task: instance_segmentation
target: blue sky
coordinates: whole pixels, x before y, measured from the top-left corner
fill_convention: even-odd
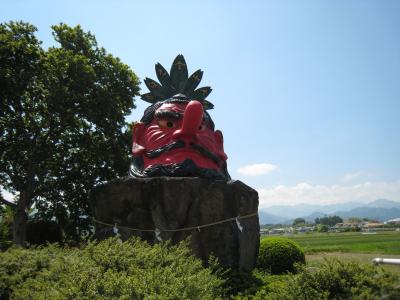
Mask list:
[[[204,70],[203,85],[212,85],[213,91],[208,98],[216,105],[211,114],[218,128],[223,130],[230,174],[260,191],[260,206],[265,207],[277,204],[318,203],[332,203],[353,200],[366,202],[383,197],[400,202],[400,1],[227,1],[37,1],[1,1],[0,22],[19,20],[30,22],[39,28],[38,36],[46,47],[54,44],[49,26],[62,22],[72,26],[79,24],[96,36],[98,43],[131,67],[142,80],[146,77],[155,78],[154,65],[158,61],[168,69],[177,54],[185,55],[190,73],[200,68]],[[137,99],[137,108],[128,119],[133,121],[140,118],[147,104]],[[147,92],[146,86],[142,85],[142,93]]]

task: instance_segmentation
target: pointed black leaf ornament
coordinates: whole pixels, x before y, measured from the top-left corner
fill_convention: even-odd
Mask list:
[[[170,75],[171,77],[173,86],[177,89],[179,93],[183,93],[188,79],[188,71],[185,59],[184,59],[183,55],[178,55],[175,59],[171,67]]]
[[[203,100],[210,94],[212,90],[211,87],[201,87],[193,92],[192,94],[187,97],[189,97],[196,100]]]
[[[155,91],[156,90],[161,88],[161,85],[155,81],[149,78],[145,78],[145,80],[144,81],[147,87],[150,91],[151,92]]]
[[[154,103],[174,98],[179,96],[180,99],[197,100],[203,104],[204,109],[212,109],[214,105],[205,99],[213,90],[209,87],[203,87],[195,90],[198,86],[202,79],[203,73],[200,69],[196,71],[188,78],[188,70],[186,62],[183,55],[178,55],[173,62],[170,73],[159,63],[155,64],[155,69],[157,77],[160,83],[159,83],[154,80],[149,78],[145,78],[145,83],[150,92],[145,94],[141,95],[141,99],[150,103]]]
[[[151,103],[155,103],[159,101],[162,101],[160,100],[151,93],[141,94],[141,99],[147,102]]]
[[[171,88],[171,89],[173,92],[172,81],[170,76],[164,67],[159,63],[158,62],[155,66],[155,69],[157,77],[162,86],[165,87]],[[175,92],[177,92],[176,89]]]
[[[157,96],[156,97],[161,99],[167,96],[164,92],[162,87],[160,84],[153,80],[149,78],[145,78],[145,80],[144,81],[147,87],[153,95]]]
[[[186,84],[184,92],[185,95],[189,95],[192,94],[199,84],[201,80],[204,72],[199,69],[190,76]]]

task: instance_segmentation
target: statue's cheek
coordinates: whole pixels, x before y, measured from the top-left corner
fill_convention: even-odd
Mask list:
[[[132,148],[132,155],[136,157],[143,155],[144,151],[145,153],[145,148],[139,144],[135,143],[133,143]]]
[[[144,153],[145,149],[145,148],[142,144],[142,138],[145,131],[145,127],[143,123],[139,122],[135,123],[132,128],[132,155],[137,157],[140,156]]]
[[[170,143],[172,136],[172,131],[170,130],[164,130],[154,126],[153,128],[151,127],[146,131],[145,138],[145,144],[147,149],[153,149],[158,148],[167,144]]]
[[[220,130],[216,130],[214,133],[215,140],[216,142],[215,144],[217,148],[217,153],[223,160],[227,160],[228,157],[227,156],[224,151],[223,140],[223,135],[221,131]]]

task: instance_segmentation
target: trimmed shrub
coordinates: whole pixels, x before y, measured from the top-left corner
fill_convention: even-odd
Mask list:
[[[271,238],[265,238],[261,240],[260,244],[258,260],[258,267],[271,272],[271,274],[282,274],[288,272],[295,272],[295,263],[305,263],[305,256],[303,251],[298,244],[294,242],[289,239],[280,237],[273,237]]]
[[[395,274],[385,271],[380,267],[353,262],[343,263],[336,259],[331,260],[326,260],[322,265],[317,268],[310,269],[302,266],[297,274],[291,274],[284,276],[275,277],[270,283],[268,281],[257,293],[253,299],[276,299],[322,299],[320,300],[331,299],[400,299],[400,295],[399,276]]]
[[[54,245],[29,249],[13,248],[0,254],[0,299],[147,299],[217,299],[221,293],[222,280],[212,273],[211,269],[204,268],[200,260],[194,257],[185,243],[173,246],[168,243],[163,243],[152,246],[135,238],[121,243],[116,237],[97,243],[90,243],[80,249],[72,248],[64,249]]]
[[[229,299],[237,295],[254,295],[264,284],[262,280],[257,275],[257,271],[252,272],[254,273],[249,272],[230,270],[229,269],[219,275],[224,281],[222,285],[223,291],[223,298]]]

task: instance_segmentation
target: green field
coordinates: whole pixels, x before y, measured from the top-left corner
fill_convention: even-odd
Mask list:
[[[400,232],[378,232],[375,234],[363,234],[359,232],[350,232],[348,233],[321,233],[301,234],[286,236],[296,242],[302,247],[306,254],[306,260],[308,265],[312,267],[320,265],[325,259],[336,258],[343,262],[356,261],[360,263],[365,263],[370,264],[373,258],[379,257],[382,258],[400,258]],[[400,266],[396,265],[383,265],[382,267],[388,271],[394,272],[400,274]]]
[[[319,253],[315,253],[307,254],[306,257],[307,265],[311,267],[317,267],[327,259],[337,259],[344,263],[350,262],[351,261],[355,261],[359,263],[371,264],[373,259],[378,257],[381,258],[395,258],[400,259],[400,255],[389,254],[371,253],[367,253],[345,252],[321,252]],[[399,274],[400,275],[400,265],[381,265],[381,267],[388,271]]]
[[[306,254],[309,254],[321,252],[347,252],[368,253],[391,254],[396,254],[400,255],[400,232],[391,232],[378,232],[375,234],[363,234],[359,232],[339,233],[321,233],[301,234],[286,236],[298,243],[304,250]]]

